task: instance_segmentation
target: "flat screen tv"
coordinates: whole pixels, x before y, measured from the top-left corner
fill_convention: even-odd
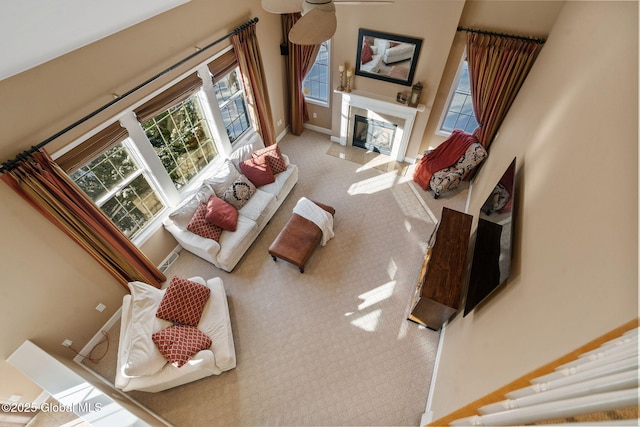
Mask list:
[[[481,208],[477,227],[464,311],[464,317],[484,301],[507,281],[511,270],[513,221],[513,204],[515,189],[515,175],[516,159],[514,159],[498,183]]]

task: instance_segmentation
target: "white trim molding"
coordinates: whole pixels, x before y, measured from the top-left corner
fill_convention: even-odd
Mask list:
[[[334,91],[341,95],[342,100],[340,118],[340,130],[339,143],[344,146],[350,143],[349,136],[353,127],[352,108],[359,108],[380,114],[396,117],[400,121],[401,134],[398,141],[394,141],[391,151],[390,157],[401,162],[405,160],[405,155],[408,147],[411,134],[416,118],[417,112],[424,112],[426,109],[425,105],[420,104],[416,107],[412,107],[396,102],[395,99],[360,91],[344,92]]]

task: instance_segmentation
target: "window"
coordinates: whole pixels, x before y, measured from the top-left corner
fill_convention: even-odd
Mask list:
[[[164,209],[164,204],[152,188],[144,172],[135,161],[131,155],[125,141],[111,148],[70,175],[71,179],[85,192],[118,227],[124,234],[130,238],[134,237]]]
[[[225,129],[230,141],[234,141],[251,126],[239,69],[235,60],[235,55],[231,49],[208,64],[201,64],[197,70],[132,110],[124,111],[118,120],[58,156],[55,160],[117,226],[138,244],[153,232],[171,206],[182,200],[180,193],[187,192],[198,183],[197,179],[215,159],[227,143],[223,133]],[[204,85],[200,75],[213,76],[214,85]],[[222,141],[215,141],[214,136],[221,135]]]
[[[208,123],[205,119],[200,101],[197,95],[192,95],[186,100],[155,116],[142,124],[144,130],[156,153],[177,189],[189,183],[218,153],[213,141]]]
[[[314,63],[311,69],[303,81],[303,91],[306,101],[316,102],[323,104],[328,104],[329,100],[329,40],[322,43]]]
[[[449,133],[456,129],[461,129],[471,134],[476,128],[478,124],[474,115],[471,96],[469,74],[467,60],[463,60],[455,82],[455,87],[450,97],[442,123],[440,130],[444,132]]]
[[[250,123],[241,82],[239,80],[239,70],[236,68],[214,84],[214,87],[218,104],[230,142],[232,143],[243,133],[250,127]]]

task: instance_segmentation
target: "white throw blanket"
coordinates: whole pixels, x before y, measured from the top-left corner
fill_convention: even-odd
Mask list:
[[[293,209],[293,213],[297,214],[317,225],[322,231],[323,235],[321,243],[322,246],[326,245],[326,242],[334,236],[333,227],[333,216],[310,200],[304,197],[302,197],[297,203]]]

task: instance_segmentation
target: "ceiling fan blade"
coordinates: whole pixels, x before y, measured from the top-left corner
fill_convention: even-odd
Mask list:
[[[282,14],[300,12],[302,11],[302,0],[262,0],[262,7],[265,11],[273,13]]]
[[[335,32],[337,27],[337,20],[334,11],[326,11],[316,8],[303,15],[294,25],[289,32],[289,42],[301,45],[314,45],[319,44],[331,38]]]

